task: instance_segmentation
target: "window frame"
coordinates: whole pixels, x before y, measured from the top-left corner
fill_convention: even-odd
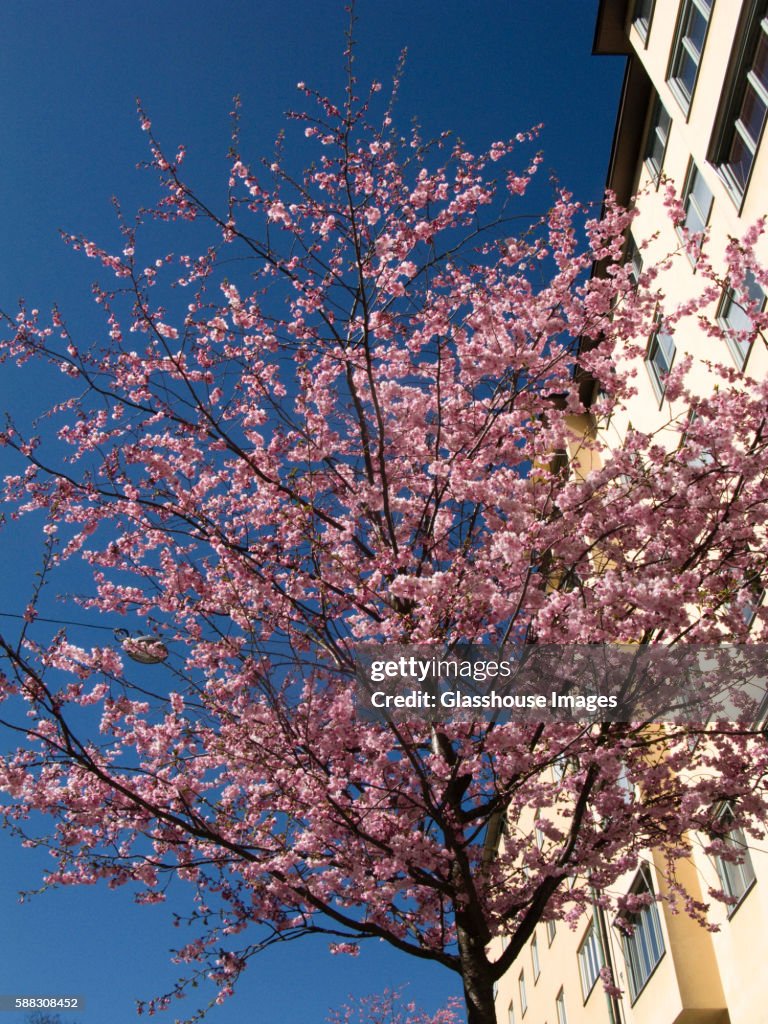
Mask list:
[[[656,0],[635,0],[632,16],[632,25],[635,29],[643,42],[645,48],[647,48],[655,10],[655,6]],[[643,14],[640,10],[641,4],[647,5],[647,12]]]
[[[751,630],[757,617],[758,612],[765,598],[766,593],[766,589],[758,575],[754,575],[744,586],[753,598],[742,607],[742,615],[747,631]]]
[[[689,163],[682,195],[682,202],[685,212],[685,220],[677,227],[678,235],[683,239],[686,230],[688,243],[695,239],[699,252],[694,256],[688,248],[687,255],[693,267],[697,264],[704,238],[711,216],[714,203],[714,195],[697,164],[692,158]],[[700,198],[697,194],[697,187],[700,183],[709,195],[706,201],[706,210],[701,207]],[[692,209],[703,226],[698,230],[694,231],[689,224],[689,219]]]
[[[680,9],[666,77],[666,81],[687,119],[692,107],[708,36],[715,0],[683,0]],[[694,7],[706,21],[699,51],[686,33],[689,21],[689,17]],[[689,57],[694,65],[693,79],[689,89],[679,72],[685,56]]]
[[[514,1003],[511,999],[507,1008],[507,1024],[515,1024],[515,1018]]]
[[[643,271],[643,258],[642,253],[631,231],[628,232],[622,261],[630,267],[629,275],[636,290]]]
[[[530,945],[532,969],[534,981],[535,986],[541,973],[540,961],[538,947],[537,935],[534,933]]]
[[[654,391],[661,407],[666,391],[665,381],[673,367],[677,350],[674,340],[674,335],[663,329],[661,320],[659,321],[649,339],[644,362],[648,371]],[[655,358],[656,350],[666,357],[660,338],[666,339],[671,345],[672,349],[667,368],[663,375]]]
[[[550,947],[556,936],[556,921],[553,919],[551,919],[546,922],[546,930],[548,942],[548,946]]]
[[[757,156],[768,125],[768,85],[753,74],[755,62],[761,42],[768,47],[768,1],[755,0],[747,6],[738,33],[738,39],[727,75],[723,101],[717,116],[707,158],[714,166],[738,212],[742,210],[751,181]],[[750,88],[766,109],[757,139],[753,139],[748,129],[741,119],[745,99]],[[742,184],[730,168],[733,162],[728,159],[737,134],[750,154],[749,167]]]
[[[599,932],[593,915],[577,950],[577,957],[584,1004],[587,1002],[600,976],[600,970],[605,966]],[[597,968],[593,976],[590,982],[584,966],[593,963]],[[593,948],[597,955],[591,957],[585,956],[586,949]]]
[[[666,947],[657,905],[655,900],[626,918],[625,922],[633,928],[631,936],[622,930],[621,938],[630,994],[630,1006],[635,1004],[666,954]],[[646,892],[656,897],[648,865],[643,865],[636,876],[630,891],[634,894]],[[652,950],[648,941],[649,936],[654,942],[656,950]],[[646,955],[643,963],[639,958],[643,951]],[[638,934],[643,948],[638,948]],[[653,962],[649,953],[655,956]]]
[[[526,988],[524,973],[524,967],[520,972],[518,979],[518,983],[521,1007],[521,1017],[524,1017],[527,1011],[528,1007]]]
[[[564,993],[562,985],[555,999],[556,1017],[559,1024],[568,1024],[567,1013],[565,1008]]]
[[[707,449],[702,449],[696,457],[687,461],[687,465],[691,468],[696,469],[703,469],[714,464],[715,458],[711,451]],[[690,439],[690,435],[691,429],[699,418],[698,408],[694,405],[689,409],[687,421],[685,428],[681,433],[680,448],[684,448]]]
[[[744,333],[748,328],[736,326],[728,320],[729,311],[734,305],[738,307],[748,320],[749,318],[746,308],[740,303],[743,292],[747,291],[746,302],[758,304],[757,311],[761,312],[765,309],[768,298],[752,272],[748,271],[741,289],[728,285],[723,292],[717,314],[718,323],[725,333],[726,342],[735,364],[740,371],[744,371],[753,348],[758,331],[753,328],[746,349],[743,348],[741,342],[734,337],[734,333]],[[758,298],[755,292],[759,292],[762,298]]]
[[[744,831],[739,826],[729,830],[726,835],[719,837],[726,845],[739,847],[745,852],[741,863],[725,860],[717,854],[712,855],[723,892],[737,902],[727,906],[727,914],[729,921],[755,886],[757,881]],[[733,812],[731,802],[726,800],[718,812],[716,820],[721,821],[728,815],[733,819]],[[733,883],[735,875],[738,875],[738,880],[741,886],[740,891],[736,892]]]
[[[652,109],[645,141],[643,162],[650,174],[655,186],[658,188],[660,181],[672,126],[672,119],[660,97],[657,95]],[[661,142],[661,153],[658,164],[653,155],[653,147],[652,143],[657,140]],[[666,117],[666,126],[662,135],[661,128],[661,121]]]

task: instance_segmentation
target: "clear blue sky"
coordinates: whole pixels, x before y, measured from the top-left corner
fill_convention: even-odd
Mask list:
[[[0,5],[0,114],[4,131],[0,166],[0,307],[11,313],[20,295],[44,310],[55,301],[87,331],[92,264],[70,253],[58,239],[58,228],[87,235],[108,246],[115,242],[112,194],[130,211],[154,193],[135,165],[145,157],[146,136],[137,129],[134,100],[139,95],[167,149],[182,141],[188,147],[188,172],[201,194],[219,193],[226,170],[231,98],[242,95],[244,150],[253,158],[270,151],[283,111],[297,102],[297,80],[339,96],[345,16],[343,0],[158,0],[74,0],[4,0]],[[400,106],[401,126],[417,115],[427,137],[447,127],[476,148],[543,120],[545,166],[582,199],[599,199],[606,172],[623,62],[590,56],[597,0],[358,0],[358,76],[388,81],[403,45],[410,51]],[[184,887],[163,907],[135,907],[127,890],[78,889],[44,894],[19,906],[17,891],[37,888],[47,857],[40,851],[22,851],[0,831],[0,993],[74,992],[88,999],[79,1024],[127,1024],[135,1020],[134,1000],[169,990],[176,975],[166,952],[187,939],[170,925],[171,910],[184,911]],[[439,967],[418,964],[377,944],[358,959],[332,958],[321,941],[270,951],[251,966],[237,996],[209,1014],[210,1024],[277,1021],[281,1024],[322,1024],[328,1007],[340,1004],[347,994],[410,983],[409,994],[431,1009],[459,990],[457,979]],[[0,547],[0,611],[19,611],[27,599],[25,582],[39,558],[40,545],[30,526],[11,532]],[[0,377],[0,412],[28,399]],[[190,1000],[177,1010],[191,1013]]]

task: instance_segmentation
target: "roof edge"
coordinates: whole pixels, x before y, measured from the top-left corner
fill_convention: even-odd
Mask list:
[[[631,51],[626,25],[628,16],[629,0],[599,0],[595,31],[592,50],[593,55],[629,55]]]

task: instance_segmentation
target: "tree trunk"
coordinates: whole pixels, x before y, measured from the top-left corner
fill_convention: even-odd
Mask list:
[[[485,952],[485,944],[457,921],[457,935],[460,955],[464,996],[467,1012],[467,1024],[496,1024],[493,988],[493,980]]]

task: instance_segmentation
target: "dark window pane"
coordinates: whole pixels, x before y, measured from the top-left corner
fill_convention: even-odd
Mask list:
[[[764,17],[755,28],[755,35],[750,41],[752,52],[747,51],[732,98],[733,105],[729,130],[723,137],[719,160],[725,179],[738,199],[744,194],[768,114],[768,18]],[[764,3],[764,12],[768,10],[768,3]]]
[[[728,155],[726,159],[725,164],[739,192],[744,193],[754,157],[753,153],[737,130],[735,130]]]
[[[764,28],[761,33],[752,67],[752,70],[757,80],[768,90],[768,39],[766,36],[766,29]]]
[[[654,0],[637,0],[634,11],[633,18],[633,22],[644,39],[647,34],[653,8]]]
[[[663,161],[671,123],[671,119],[661,102],[657,100],[649,130],[645,158],[655,179],[659,176],[663,165]]]
[[[703,49],[711,7],[711,0],[685,0],[682,18],[676,39],[672,64],[671,79],[678,87],[685,106],[691,101]]]
[[[649,149],[648,158],[656,174],[660,172],[662,165],[665,145],[665,141],[659,134],[655,128],[649,140]]]
[[[691,3],[690,9],[683,35],[693,46],[697,54],[701,54],[706,33],[707,23],[707,18],[699,9],[695,3]]]
[[[697,63],[687,49],[682,46],[678,59],[674,76],[682,88],[687,98],[691,97],[696,77],[697,67]]]
[[[766,114],[766,105],[749,81],[746,86],[744,98],[742,102],[738,118],[756,148],[759,140]]]

